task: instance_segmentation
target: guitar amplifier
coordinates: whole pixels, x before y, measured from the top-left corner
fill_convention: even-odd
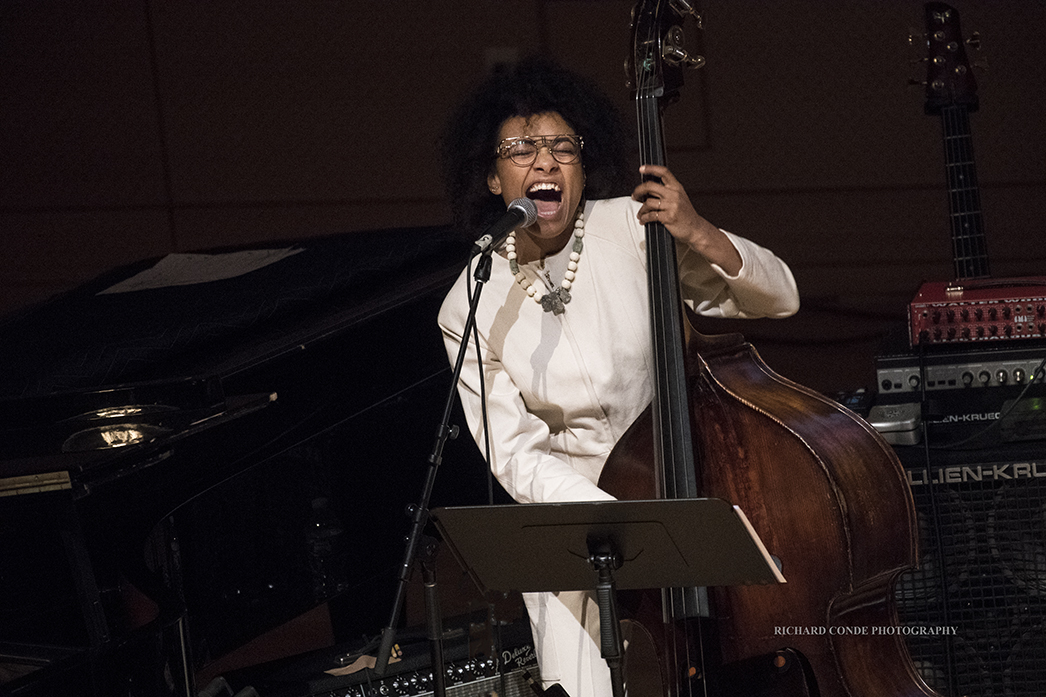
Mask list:
[[[901,330],[887,335],[875,359],[877,389],[865,414],[868,420],[892,445],[913,445],[920,442],[924,426],[939,446],[963,441],[967,446],[1030,440],[1046,440],[1046,342],[1038,341],[961,344],[910,349]]]
[[[885,344],[876,358],[876,380],[879,393],[884,396],[896,396],[905,400],[918,399],[923,392],[953,391],[1010,388],[1018,388],[1041,383],[1046,379],[1046,343],[1041,341],[1016,344],[995,343],[949,347],[927,352],[891,351]]]
[[[1046,338],[1046,276],[1009,279],[973,279],[951,282],[924,282],[909,306],[910,341],[912,346],[923,344],[952,344],[976,342],[1005,342],[1009,340]]]

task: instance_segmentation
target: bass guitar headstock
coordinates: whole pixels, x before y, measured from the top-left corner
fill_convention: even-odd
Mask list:
[[[635,98],[654,97],[671,102],[676,99],[683,84],[683,70],[687,68],[698,68],[704,66],[705,60],[703,56],[690,56],[684,45],[684,32],[682,26],[687,16],[693,17],[700,30],[702,18],[689,0],[639,0],[632,10],[632,49],[626,61],[626,82]]]
[[[925,109],[928,114],[939,114],[942,108],[953,106],[964,106],[971,112],[977,110],[978,102],[976,82],[968,60],[957,10],[943,2],[930,2],[925,5],[926,37],[928,46]]]

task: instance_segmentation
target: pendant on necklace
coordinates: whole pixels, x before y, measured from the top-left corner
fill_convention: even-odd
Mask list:
[[[545,312],[551,312],[555,315],[563,314],[565,310],[565,304],[569,303],[571,299],[570,292],[562,288],[558,288],[543,295],[541,299],[541,306]]]

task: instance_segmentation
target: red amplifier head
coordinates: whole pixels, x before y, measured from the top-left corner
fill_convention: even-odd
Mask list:
[[[949,282],[925,282],[909,305],[910,339],[912,346],[920,344],[950,344],[972,342],[1046,338],[1046,276],[1008,279],[977,279]]]

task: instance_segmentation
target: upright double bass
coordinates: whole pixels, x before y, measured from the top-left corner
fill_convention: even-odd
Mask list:
[[[600,487],[621,499],[715,496],[741,507],[787,579],[787,584],[707,589],[710,610],[705,612],[699,588],[663,591],[656,614],[664,623],[659,628],[640,618],[657,646],[664,694],[674,697],[711,694],[816,695],[823,697],[935,697],[915,670],[898,627],[892,589],[897,576],[917,562],[916,516],[912,498],[896,455],[871,426],[843,406],[772,372],[741,335],[701,336],[680,297],[674,239],[660,223],[646,225],[655,375],[655,400],[616,446],[601,474]],[[636,101],[641,164],[665,164],[662,109],[677,97],[689,59],[682,47],[682,22],[693,11],[685,0],[640,0],[633,10],[630,80]]]

